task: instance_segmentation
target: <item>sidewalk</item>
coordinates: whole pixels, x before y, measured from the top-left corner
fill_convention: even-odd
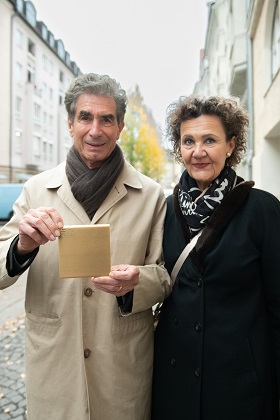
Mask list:
[[[8,288],[0,291],[0,305],[1,309],[0,322],[0,420],[25,420],[26,401],[25,400],[25,369],[24,346],[24,332],[25,328],[24,321],[24,299],[26,279],[26,275],[23,275],[15,284]]]

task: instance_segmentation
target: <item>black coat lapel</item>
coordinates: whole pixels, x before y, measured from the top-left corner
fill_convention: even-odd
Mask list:
[[[218,206],[209,219],[197,243],[195,248],[191,251],[190,256],[193,262],[199,271],[203,271],[203,262],[205,257],[212,248],[217,238],[246,200],[251,189],[254,185],[253,181],[244,182],[241,178],[238,177],[237,186],[223,199],[222,203]],[[178,200],[178,186],[176,186],[174,190],[174,209],[177,219],[180,225],[187,244],[190,240],[190,232],[181,211]]]

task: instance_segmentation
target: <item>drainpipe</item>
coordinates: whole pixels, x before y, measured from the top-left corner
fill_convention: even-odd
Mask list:
[[[254,125],[254,119],[253,96],[253,60],[252,45],[252,41],[249,34],[247,29],[246,41],[247,59],[247,88],[248,102],[247,106],[249,117],[249,127],[247,148],[246,167],[247,171],[246,176],[247,174],[247,180],[252,180],[252,161],[254,150],[254,135],[253,131]],[[246,5],[247,15],[248,17],[251,0],[246,0]]]
[[[16,16],[15,12],[11,17],[10,40],[11,38],[10,57],[10,123],[9,144],[9,183],[13,183],[13,176],[12,159],[12,155],[13,133],[13,114],[14,116],[13,107],[13,26],[14,20]]]

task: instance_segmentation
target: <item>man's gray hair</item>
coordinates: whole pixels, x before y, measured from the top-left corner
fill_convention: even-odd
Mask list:
[[[65,98],[64,102],[69,119],[73,124],[75,114],[77,101],[80,95],[85,94],[92,94],[98,96],[112,97],[116,103],[116,112],[118,125],[123,124],[127,105],[127,98],[125,90],[121,88],[120,84],[116,80],[111,78],[107,75],[102,75],[91,73],[83,74],[74,79],[65,94]]]

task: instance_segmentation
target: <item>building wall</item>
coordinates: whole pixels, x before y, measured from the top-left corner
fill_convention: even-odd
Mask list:
[[[275,0],[217,0],[210,5],[208,26],[204,53],[201,63],[200,79],[195,88],[195,93],[232,95],[239,96],[249,110],[250,126],[248,141],[248,154],[237,169],[238,173],[246,179],[253,179],[257,187],[271,192],[280,199],[280,63],[273,76],[271,63],[272,51],[272,30],[275,7]],[[280,28],[278,29],[277,49],[280,58]]]
[[[63,102],[65,91],[74,77],[81,73],[78,66],[72,61],[61,40],[56,40],[45,24],[36,20],[36,10],[31,2],[19,0],[15,1],[0,0],[0,30],[1,50],[4,55],[0,70],[2,95],[0,115],[2,139],[0,143],[0,182],[23,182],[34,174],[53,167],[65,159],[67,153],[73,142],[68,134],[66,113]]]
[[[280,198],[280,94],[280,68],[274,78],[271,77],[271,36],[274,5],[274,0],[264,0],[255,26],[255,30],[251,33],[253,49],[254,87],[254,140],[253,177],[257,187],[267,190],[271,192]]]
[[[10,45],[11,28],[13,9],[10,3],[5,0],[0,0],[0,41],[1,49],[0,81],[1,79],[0,88],[0,124],[1,130],[0,153],[0,182],[7,180],[9,176],[9,160],[10,156],[9,151],[10,121],[10,94],[11,72],[10,48],[3,47]]]
[[[246,74],[247,70],[246,23],[246,2],[243,0],[217,0],[214,2],[209,2],[209,12],[208,23],[205,46],[201,61],[200,72],[200,79],[196,84],[194,91],[195,94],[204,95],[222,95],[227,96],[231,95],[240,97],[243,102],[247,105],[247,95]],[[244,160],[237,169],[240,177],[247,178],[247,160],[245,156]]]

